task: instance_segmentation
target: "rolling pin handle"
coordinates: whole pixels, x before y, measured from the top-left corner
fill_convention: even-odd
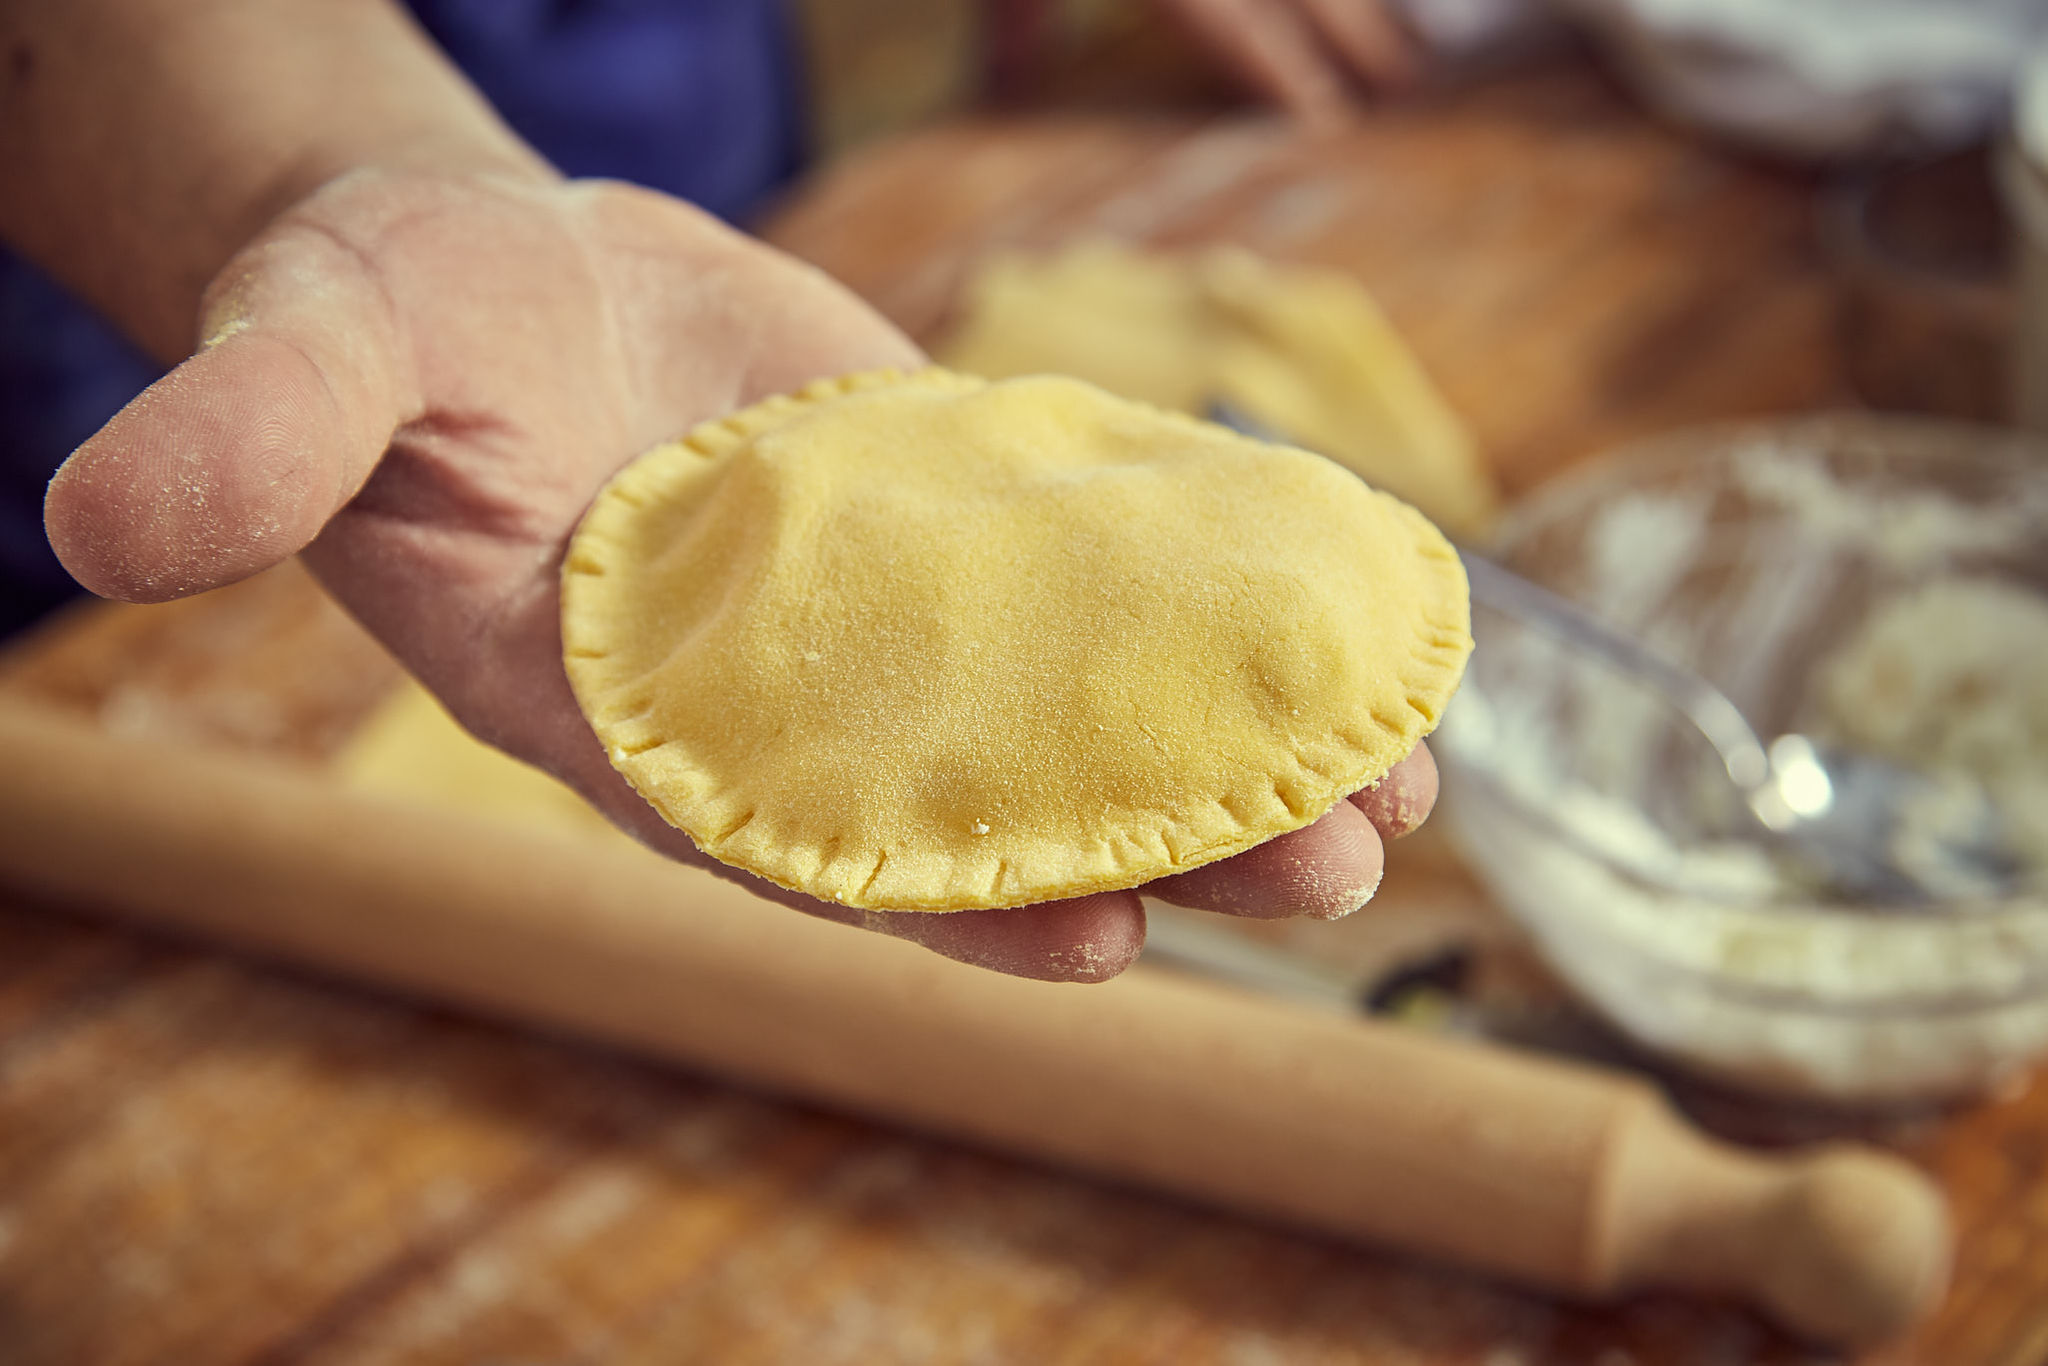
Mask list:
[[[1898,1157],[1843,1145],[1783,1156],[1750,1154],[1700,1136],[1683,1125],[1660,1101],[1643,1106],[1619,1132],[1603,1214],[1604,1277],[1613,1291],[1656,1286],[1727,1293],[1768,1308],[1781,1323],[1815,1340],[1868,1345],[1895,1335],[1932,1310],[1946,1291],[1953,1239],[1944,1199],[1929,1177]]]

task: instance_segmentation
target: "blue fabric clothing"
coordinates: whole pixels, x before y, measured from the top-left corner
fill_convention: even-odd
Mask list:
[[[521,135],[567,174],[625,179],[677,195],[730,219],[742,216],[797,168],[802,149],[801,85],[788,17],[778,0],[409,0],[416,18]],[[0,252],[0,636],[20,627],[78,591],[50,551],[41,527],[41,498],[49,477],[63,458],[162,372],[158,366],[31,265]]]
[[[569,175],[629,180],[679,196],[729,219],[743,215],[796,169],[802,148],[803,111],[793,39],[782,4],[775,0],[410,0],[420,22],[517,132]]]
[[[33,267],[0,252],[0,637],[10,633],[80,592],[51,551],[42,526],[42,493],[57,464],[161,372],[155,363]]]

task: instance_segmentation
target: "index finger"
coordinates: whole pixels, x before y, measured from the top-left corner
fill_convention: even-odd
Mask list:
[[[1172,0],[1172,7],[1206,44],[1257,92],[1275,100],[1299,118],[1325,123],[1339,116],[1346,103],[1342,73],[1324,53],[1306,20],[1282,0]]]
[[[1416,70],[1415,45],[1380,0],[1296,0],[1326,41],[1359,77],[1381,86],[1398,85],[1414,78]]]

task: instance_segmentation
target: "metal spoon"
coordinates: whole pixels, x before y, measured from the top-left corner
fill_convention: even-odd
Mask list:
[[[1785,733],[1766,743],[1731,699],[1707,681],[1602,622],[1573,602],[1465,548],[1458,547],[1475,603],[1497,610],[1644,684],[1669,702],[1712,746],[1763,836],[1781,848],[1806,876],[1849,898],[1888,903],[1926,902],[1959,894],[1994,895],[2010,889],[2020,870],[2002,839],[2002,823],[1979,787],[1955,788],[1872,755],[1825,744],[1801,733]],[[1252,438],[1300,446],[1223,399],[1208,405],[1210,419]]]

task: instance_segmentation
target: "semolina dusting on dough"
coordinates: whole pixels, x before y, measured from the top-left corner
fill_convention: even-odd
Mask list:
[[[1380,778],[1434,727],[1471,649],[1465,583],[1454,550],[1419,513],[1328,461],[1114,397],[1077,380],[1040,376],[993,383],[937,370],[855,376],[764,402],[647,453],[603,490],[573,539],[563,573],[564,661],[582,708],[617,767],[646,799],[711,856],[799,892],[866,909],[943,911],[1018,905],[1134,886],[1226,857],[1313,821],[1352,791]]]

